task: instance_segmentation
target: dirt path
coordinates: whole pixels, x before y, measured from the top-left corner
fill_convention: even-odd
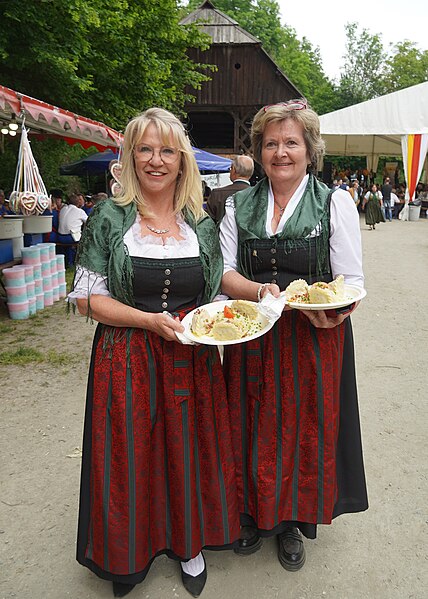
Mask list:
[[[277,562],[275,540],[266,541],[260,553],[244,559],[229,553],[206,552],[209,573],[203,599],[227,599],[239,596],[248,599],[274,598],[299,599],[424,599],[428,587],[426,538],[427,518],[426,404],[428,308],[428,219],[414,223],[397,221],[379,225],[375,231],[368,231],[362,221],[367,297],[353,318],[356,346],[361,414],[370,505],[367,513],[340,517],[329,527],[321,527],[317,541],[306,542],[307,564],[298,574],[285,572]],[[38,364],[0,366],[0,599],[100,599],[112,597],[111,586],[77,564],[74,558],[84,400],[89,353],[94,327],[78,316],[65,317],[62,304],[55,305],[28,322],[12,322],[0,311],[0,352],[12,351],[21,346],[37,349],[50,359]],[[173,599],[190,597],[182,587],[176,564],[163,557],[157,559],[146,581],[129,596],[142,599]]]

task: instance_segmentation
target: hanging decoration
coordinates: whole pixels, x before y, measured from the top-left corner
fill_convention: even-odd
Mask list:
[[[46,210],[51,210],[51,199],[42,180],[38,167],[33,155],[28,137],[28,133],[23,122],[22,127],[21,136],[16,173],[12,192],[9,201],[10,208],[17,214],[30,215],[41,215]]]
[[[121,156],[122,158],[122,144],[119,149],[118,158],[110,162],[109,166],[109,170],[112,177],[112,181],[110,183],[110,187],[112,196],[117,196],[122,190],[122,186],[120,180],[122,169]]]

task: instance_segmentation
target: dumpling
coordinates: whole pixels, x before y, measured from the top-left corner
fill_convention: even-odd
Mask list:
[[[221,341],[235,340],[243,337],[244,332],[240,326],[236,323],[232,322],[229,320],[220,320],[213,325],[211,332],[211,336],[215,339]]]
[[[309,287],[309,303],[314,304],[324,304],[333,303],[337,301],[336,293],[329,287],[329,284],[322,282],[317,282]]]
[[[345,287],[344,276],[342,275],[338,275],[333,281],[329,283],[329,288],[335,293],[336,299],[335,301],[340,301],[344,299],[345,297]]]
[[[293,281],[289,284],[285,290],[285,295],[287,300],[294,300],[299,297],[307,295],[309,287],[306,281],[302,279],[298,279]]]
[[[251,320],[257,320],[259,313],[257,307],[253,302],[245,300],[235,300],[232,302],[231,309],[235,312],[241,314],[247,317]]]
[[[196,310],[192,318],[191,329],[194,334],[200,336],[206,335],[211,331],[212,320],[207,310],[203,308],[199,308],[201,309]]]

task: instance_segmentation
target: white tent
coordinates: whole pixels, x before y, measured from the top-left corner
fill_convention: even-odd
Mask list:
[[[367,156],[367,167],[371,170],[376,170],[379,156],[400,156],[402,152],[402,136],[410,134],[428,134],[428,81],[420,84],[324,115],[320,117],[322,136],[326,143],[326,155],[361,156]]]

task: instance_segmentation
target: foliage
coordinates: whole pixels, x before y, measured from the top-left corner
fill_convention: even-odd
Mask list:
[[[337,89],[338,104],[337,108],[349,106],[381,95],[383,87],[383,72],[386,56],[380,34],[371,34],[365,28],[359,33],[357,23],[349,23],[345,26],[346,36],[346,52]]]
[[[391,56],[386,60],[383,85],[384,93],[388,93],[402,89],[428,80],[428,51],[421,51],[417,48],[415,43],[406,40],[398,43],[392,48],[393,52]]]
[[[184,92],[186,85],[197,89],[207,77],[204,66],[196,65],[187,58],[186,51],[188,47],[208,47],[209,38],[193,26],[186,27],[179,26],[179,12],[176,0],[163,0],[155,3],[148,0],[111,0],[107,3],[102,0],[18,0],[0,3],[0,20],[3,24],[0,39],[0,80],[4,85],[83,115],[105,122],[112,127],[122,129],[131,116],[153,104],[179,112],[190,97]]]

